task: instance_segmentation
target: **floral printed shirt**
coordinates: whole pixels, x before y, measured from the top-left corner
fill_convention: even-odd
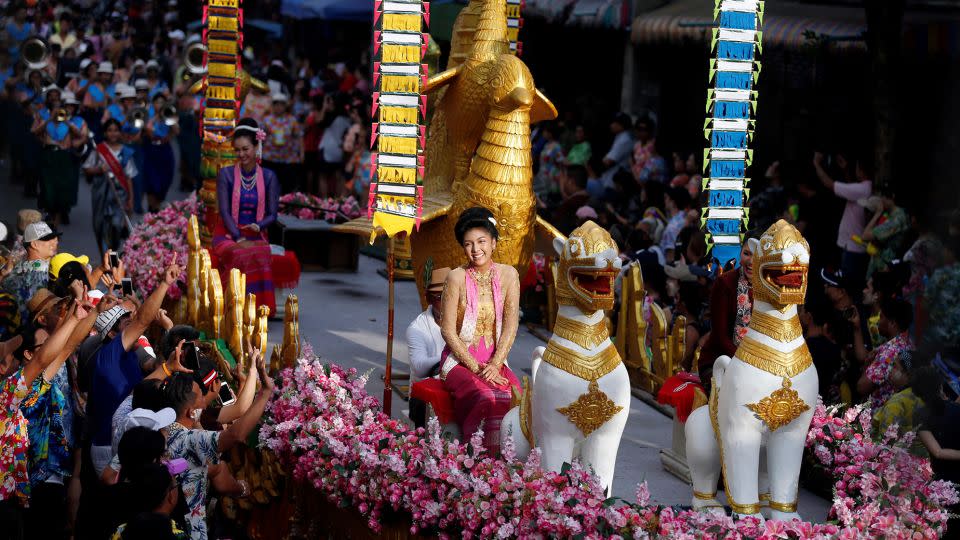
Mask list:
[[[28,500],[29,489],[27,463],[27,451],[29,443],[26,420],[20,410],[20,403],[27,396],[29,389],[24,378],[22,368],[0,383],[0,412],[3,416],[2,431],[0,435],[0,500],[9,500],[16,496],[24,507]]]
[[[868,268],[867,276],[882,270],[902,253],[904,242],[910,229],[910,221],[905,211],[898,207],[891,211],[884,222],[874,227],[873,232],[879,250],[877,254],[871,257]]]
[[[752,314],[752,302],[750,294],[750,282],[748,277],[741,267],[740,271],[740,277],[737,284],[737,308],[734,333],[733,338],[733,343],[738,346],[746,335],[748,330]]]
[[[558,141],[550,141],[545,145],[540,154],[539,159],[539,169],[534,182],[534,189],[537,194],[542,197],[550,193],[555,193],[559,192],[559,184],[562,173],[562,164],[564,159],[564,155],[562,147]]]
[[[266,133],[267,137],[263,145],[263,160],[284,163],[301,163],[302,132],[299,124],[293,116],[288,114],[281,116],[271,114],[264,117],[263,128]]]
[[[31,319],[27,303],[36,291],[47,286],[49,278],[49,260],[37,260],[23,260],[16,265],[11,273],[3,282],[4,288],[15,297],[19,305],[21,320],[26,321]]]
[[[30,394],[22,401],[20,408],[28,423],[28,431],[30,443],[28,454],[30,485],[35,486],[57,476],[63,478],[70,477],[72,464],[70,452],[72,447],[72,431],[67,421],[72,419],[72,407],[58,377],[66,379],[66,365],[60,369],[52,382],[45,381],[42,376],[35,379]]]
[[[908,332],[903,332],[880,346],[872,354],[872,361],[865,370],[866,377],[877,387],[871,392],[871,406],[874,411],[879,410],[894,393],[894,389],[889,381],[889,377],[894,361],[901,352],[913,349],[913,343]]]
[[[920,419],[925,416],[925,405],[921,399],[913,393],[912,389],[908,388],[895,394],[879,409],[874,412],[873,421],[873,428],[876,435],[882,436],[888,427],[893,424],[898,424],[900,434],[908,432],[915,432],[921,428]],[[929,453],[919,438],[915,438],[909,449],[912,454],[929,459]]]
[[[168,427],[167,452],[171,459],[182,458],[188,462],[189,468],[178,476],[189,512],[186,517],[191,529],[191,540],[207,540],[206,507],[206,500],[209,486],[208,465],[219,463],[220,457],[218,448],[219,432],[196,429],[188,429],[177,422]]]

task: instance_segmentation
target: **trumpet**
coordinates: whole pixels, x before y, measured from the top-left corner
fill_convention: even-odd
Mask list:
[[[45,68],[48,64],[51,52],[47,43],[42,39],[38,37],[31,37],[23,41],[20,46],[22,60],[28,69],[33,70],[39,70]]]
[[[175,106],[171,104],[168,104],[161,109],[159,115],[163,122],[168,126],[172,126],[177,125],[179,121],[179,117],[178,112]]]
[[[148,118],[148,110],[144,107],[135,107],[126,115],[125,122],[131,125],[138,130],[143,128]]]
[[[54,116],[55,122],[61,123],[66,121],[71,117],[66,109],[61,107],[56,112]]]

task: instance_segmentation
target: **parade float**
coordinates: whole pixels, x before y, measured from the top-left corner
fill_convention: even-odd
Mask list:
[[[675,433],[687,437],[670,458],[688,464],[695,484],[692,506],[663,507],[642,483],[633,502],[608,497],[620,438],[628,417],[630,384],[654,393],[678,372],[683,350],[682,319],[672,327],[656,305],[643,317],[643,278],[635,265],[624,272],[616,337],[612,344],[604,311],[613,307],[613,276],[620,271],[619,249],[606,232],[589,222],[566,239],[534,218],[528,124],[557,115],[551,103],[537,91],[527,67],[511,53],[505,0],[472,0],[458,18],[449,69],[428,78],[421,64],[426,45],[421,26],[430,9],[420,0],[376,1],[375,108],[379,108],[369,217],[338,225],[347,233],[409,236],[415,268],[456,263],[451,218],[470,205],[486,204],[504,225],[504,248],[499,260],[526,270],[540,230],[558,255],[557,265],[545,264],[545,284],[552,310],[549,345],[535,351],[534,373],[506,419],[501,457],[484,453],[481,433],[461,441],[445,436],[436,417],[419,430],[391,415],[390,351],[388,346],[384,403],[367,393],[368,376],[343,368],[300,341],[297,299],[287,297],[283,343],[274,347],[270,365],[279,382],[254,445],[229,457],[235,475],[252,483],[253,500],[225,501],[253,538],[877,538],[935,538],[943,533],[958,492],[948,482],[934,481],[929,462],[906,451],[914,435],[891,431],[873,438],[868,408],[827,409],[816,401],[816,370],[795,327],[795,305],[803,301],[810,252],[805,240],[791,226],[777,223],[760,238],[755,275],[760,310],[751,324],[754,345],[741,346],[734,358],[720,358],[711,396],[702,395],[677,418]],[[719,52],[710,70],[718,86],[708,97],[708,187],[711,205],[703,216],[721,266],[736,262],[745,210],[754,64],[762,2],[722,0],[717,17],[735,32],[717,32]],[[222,280],[203,243],[200,224],[194,216],[187,221],[185,288],[175,308],[176,320],[201,328],[205,345],[225,373],[249,360],[246,340],[267,351],[267,312],[258,311],[237,270]],[[804,448],[834,478],[834,500],[825,523],[796,520],[797,470]],[[437,109],[428,135],[423,123],[426,92],[436,91]],[[719,503],[714,489],[721,469],[732,516]],[[762,497],[761,474],[765,468],[771,497]],[[766,442],[768,460],[761,464],[760,444]]]

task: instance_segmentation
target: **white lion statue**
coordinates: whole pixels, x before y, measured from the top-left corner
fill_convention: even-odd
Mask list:
[[[614,301],[614,281],[622,266],[616,244],[606,230],[589,220],[571,233],[566,242],[556,239],[553,244],[559,256],[556,289],[558,311],[553,335],[546,347],[538,347],[533,352],[532,385],[524,381],[524,391],[518,406],[510,410],[503,420],[500,436],[512,438],[519,457],[524,459],[534,445],[542,450],[542,464],[547,470],[559,471],[563,465],[576,459],[593,470],[610,493],[620,440],[629,414],[631,394],[628,373],[610,337],[604,310],[612,309]]]

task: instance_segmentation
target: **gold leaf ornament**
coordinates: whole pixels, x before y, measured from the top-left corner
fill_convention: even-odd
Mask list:
[[[745,405],[769,426],[770,431],[774,431],[788,424],[805,412],[810,408],[799,396],[797,392],[791,388],[791,382],[784,377],[782,387],[763,399],[758,403]]]
[[[589,383],[588,392],[579,396],[577,400],[565,407],[560,408],[556,410],[566,416],[582,432],[584,436],[588,436],[621,411],[623,407],[616,404],[600,389],[597,382],[594,380]]]

